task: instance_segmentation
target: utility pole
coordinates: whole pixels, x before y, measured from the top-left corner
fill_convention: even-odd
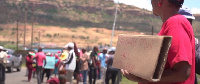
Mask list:
[[[111,38],[110,47],[112,47],[112,43],[114,34],[115,29],[115,25],[117,17],[117,11],[119,3],[119,0],[118,0],[116,8],[114,21],[112,30],[112,34]]]
[[[26,1],[25,4],[25,12],[24,25],[24,50],[25,48],[26,42],[25,44],[26,40],[26,28],[27,16],[27,10]]]
[[[32,20],[32,24],[31,37],[31,51],[33,48],[33,18]]]
[[[152,36],[153,34],[154,30],[153,32],[154,27],[152,25]]]
[[[31,51],[33,48],[33,30],[34,26],[33,28],[34,24],[34,8],[33,10],[34,6],[34,2],[32,5],[32,19],[31,17],[32,21],[32,25],[31,38]]]
[[[39,43],[38,47],[40,47],[40,32],[39,32],[38,36],[39,34],[38,38],[39,36]]]
[[[18,52],[18,19],[17,21],[17,41],[16,44],[17,42],[16,48]]]

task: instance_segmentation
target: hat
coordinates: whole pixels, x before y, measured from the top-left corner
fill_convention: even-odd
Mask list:
[[[69,48],[74,48],[74,43],[70,42],[64,46],[66,47],[64,48],[71,47]]]
[[[190,9],[187,7],[183,7],[179,9],[179,14],[183,15],[184,16],[188,19],[190,19],[194,20],[195,18],[192,13]]]
[[[3,50],[4,49],[3,46],[0,46],[0,49]]]
[[[29,55],[34,56],[35,56],[35,53],[31,52],[29,52]]]
[[[108,49],[109,53],[111,51],[115,51],[117,49],[114,47],[110,47],[112,48]]]

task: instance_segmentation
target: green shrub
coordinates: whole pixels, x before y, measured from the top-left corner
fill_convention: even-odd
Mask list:
[[[52,37],[52,35],[50,34],[46,34],[46,37]]]
[[[4,29],[5,28],[1,28],[0,26],[0,31],[3,31]]]
[[[88,39],[84,36],[79,36],[79,38],[84,39]]]
[[[76,30],[71,30],[72,32],[76,32]]]

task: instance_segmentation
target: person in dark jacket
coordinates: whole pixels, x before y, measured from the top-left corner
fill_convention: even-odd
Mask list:
[[[109,84],[109,80],[112,79],[112,84],[116,84],[116,79],[117,75],[120,70],[112,66],[115,52],[115,48],[113,47],[109,50],[109,54],[106,60],[107,66],[107,68],[105,80],[106,84]]]

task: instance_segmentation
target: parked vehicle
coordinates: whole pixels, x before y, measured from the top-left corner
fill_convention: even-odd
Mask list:
[[[22,59],[22,55],[20,54],[15,54],[15,51],[11,49],[6,49],[7,51],[8,57],[7,55],[8,63],[7,62],[6,67],[8,71],[8,72],[12,73],[14,68],[18,69],[17,70],[17,71],[21,71]]]

